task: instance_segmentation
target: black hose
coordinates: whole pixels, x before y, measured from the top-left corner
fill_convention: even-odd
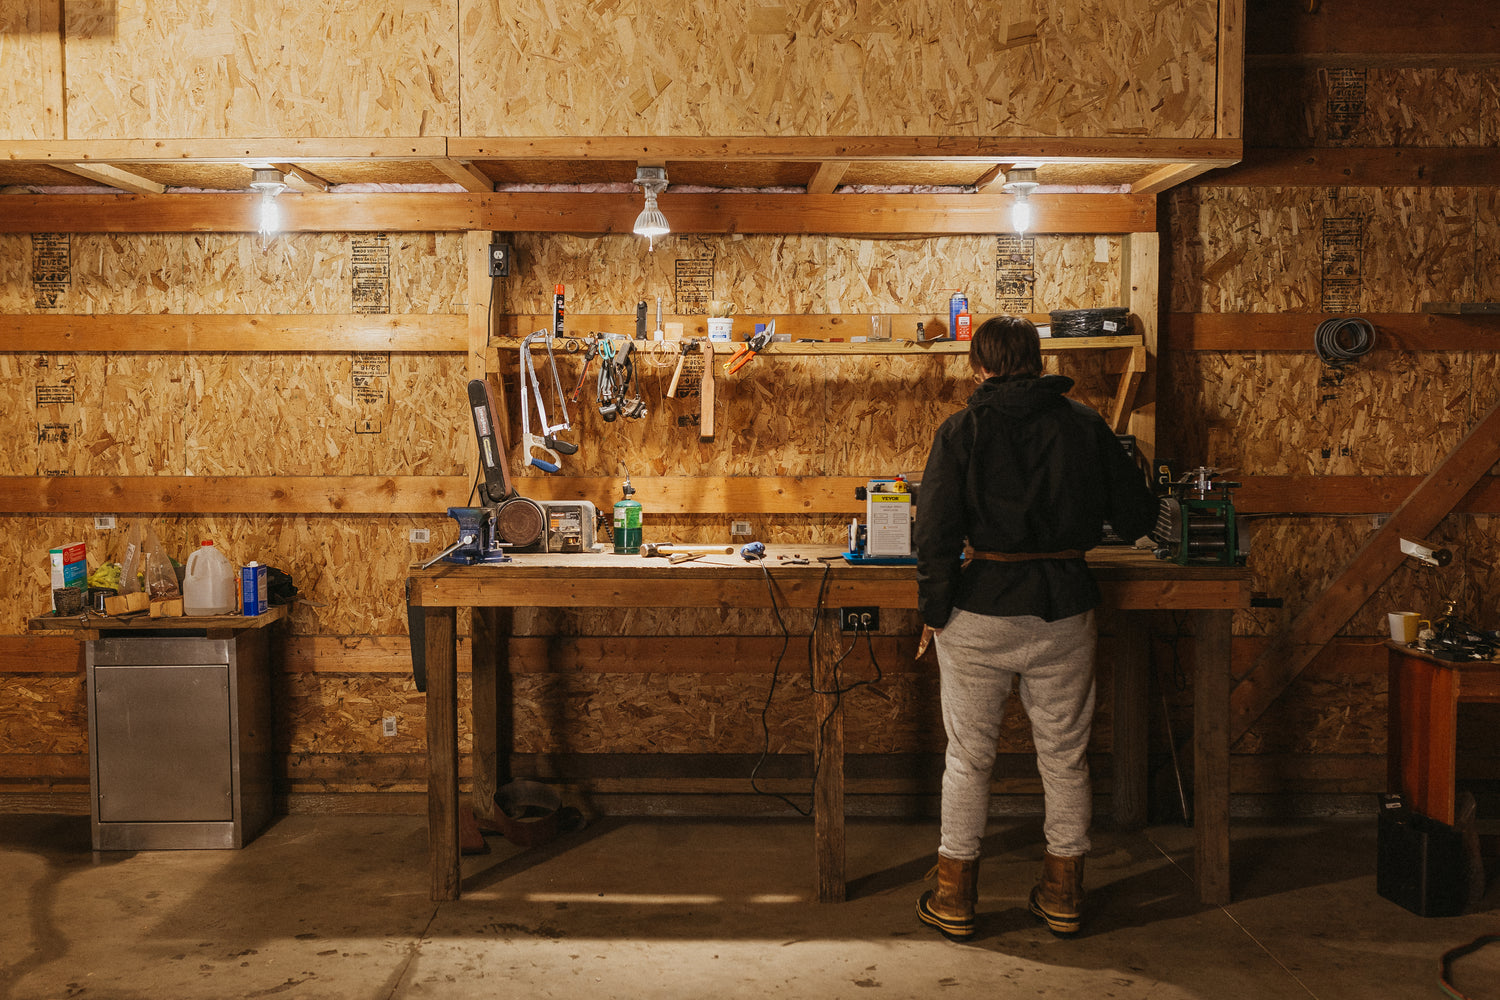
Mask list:
[[[1367,320],[1357,317],[1332,317],[1320,323],[1315,332],[1315,350],[1322,361],[1329,366],[1337,368],[1359,359],[1369,352],[1373,346],[1375,334],[1374,327]]]

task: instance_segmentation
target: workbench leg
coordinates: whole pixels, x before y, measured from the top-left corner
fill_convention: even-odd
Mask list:
[[[456,609],[452,608],[424,608],[426,644],[426,729],[428,749],[428,824],[431,885],[430,896],[434,901],[457,900],[460,890],[460,867],[458,807],[456,656]]]
[[[1231,638],[1232,610],[1193,612],[1197,654],[1196,658],[1194,722],[1195,736],[1194,798],[1195,820],[1195,872],[1201,902],[1213,905],[1226,905],[1231,899],[1229,824],[1229,700],[1231,676]]]
[[[510,780],[510,755],[512,751],[511,684],[508,655],[513,622],[513,608],[477,607],[473,609],[471,659],[473,746],[472,772],[473,776],[472,805],[477,816],[493,818],[495,792]]]
[[[1148,632],[1144,611],[1124,611],[1117,614],[1120,632],[1113,660],[1113,683],[1112,813],[1116,828],[1123,830],[1138,830],[1145,827],[1147,816],[1149,689],[1150,691]]]
[[[819,902],[843,902],[846,898],[845,857],[844,768],[843,712],[840,698],[832,693],[814,694],[814,757],[816,770],[813,803],[818,894]],[[835,665],[840,634],[837,611],[820,611],[815,626],[812,678],[815,692],[834,692],[837,687]]]

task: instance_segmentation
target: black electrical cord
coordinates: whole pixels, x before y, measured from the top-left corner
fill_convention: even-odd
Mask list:
[[[1315,332],[1314,345],[1319,358],[1330,367],[1338,368],[1357,360],[1369,352],[1373,346],[1375,335],[1374,326],[1361,317],[1332,317],[1320,323]]]
[[[758,783],[759,771],[769,756],[770,742],[768,715],[779,680],[780,670],[790,642],[791,634],[781,614],[772,578],[763,558],[760,563],[767,584],[771,607],[783,636],[783,643],[775,661],[770,685],[760,715],[763,738],[763,747],[760,755],[752,769],[750,779],[752,790],[758,794],[765,795],[778,799],[802,816],[811,816],[812,806],[804,808],[783,794],[761,788]],[[819,762],[815,759],[812,783],[816,784]],[[825,563],[824,584],[826,584],[829,568]],[[821,607],[823,585],[819,586],[819,603]]]

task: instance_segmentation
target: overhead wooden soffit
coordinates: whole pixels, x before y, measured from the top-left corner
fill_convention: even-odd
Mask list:
[[[858,194],[666,193],[659,201],[675,233],[903,235],[1006,232],[1012,197],[992,194]],[[278,196],[281,232],[528,231],[595,235],[630,232],[641,205],[633,194],[555,193],[300,194],[288,192]],[[122,233],[185,232],[255,232],[258,227],[258,196],[251,194],[170,194],[156,195],[5,195],[0,232],[99,232]],[[1034,194],[1032,232],[1071,234],[1155,232],[1155,196],[1115,194]]]

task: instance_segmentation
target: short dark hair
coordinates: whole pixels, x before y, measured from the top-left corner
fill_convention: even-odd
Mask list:
[[[1026,317],[996,316],[985,321],[974,331],[970,346],[969,361],[975,372],[986,371],[993,376],[1039,376],[1043,371],[1038,330]]]

